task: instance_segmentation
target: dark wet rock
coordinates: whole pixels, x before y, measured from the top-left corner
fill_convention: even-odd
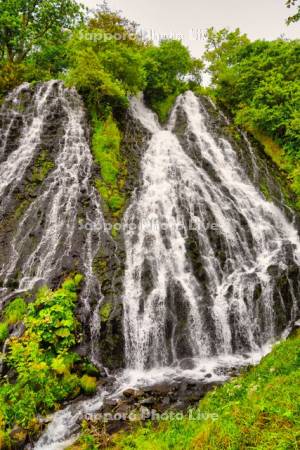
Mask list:
[[[156,401],[155,397],[148,397],[146,398],[145,398],[139,401],[139,404],[144,406],[149,405],[153,405]]]
[[[123,395],[126,397],[135,399],[139,399],[140,398],[144,395],[144,391],[139,389],[136,389],[130,388],[123,391]]]
[[[119,401],[115,409],[114,410],[115,414],[129,415],[130,412],[132,407],[125,401]]]
[[[89,297],[91,312],[87,311],[83,302],[79,301],[77,316],[83,325],[84,336],[76,351],[82,356],[90,356],[92,335],[90,327],[90,319],[98,300],[103,297],[99,312],[101,327],[95,351],[99,365],[113,370],[125,367],[124,350],[122,289],[125,266],[124,238],[121,231],[116,239],[104,238],[94,262],[94,270],[102,291],[96,289]],[[35,168],[42,151],[46,149],[50,161],[55,161],[64,133],[65,113],[60,102],[53,102],[43,126],[41,143],[35,148],[35,155],[24,176],[15,188],[14,194],[1,213],[0,234],[0,267],[9,259],[9,243],[16,232],[18,224],[34,199],[42,194],[51,181],[52,168],[45,178],[36,177]],[[205,114],[207,127],[220,144],[222,136],[230,141],[249,177],[258,185],[265,184],[272,200],[291,218],[291,211],[285,207],[281,194],[281,178],[277,169],[257,143],[250,136],[258,163],[258,179],[254,180],[254,170],[247,143],[243,137],[237,142],[227,122],[205,97],[200,97],[200,106]],[[278,336],[294,319],[295,300],[299,304],[299,287],[300,271],[292,259],[293,249],[287,241],[283,247],[282,258],[287,261],[289,266],[285,268],[275,264],[270,265],[267,270],[275,285],[273,300],[276,332]],[[188,305],[181,287],[174,279],[167,286],[167,305],[169,312],[165,325],[165,338],[168,349],[170,366],[173,362],[171,343],[174,336],[176,356],[181,359],[180,366],[183,370],[193,369],[192,352],[187,334]],[[199,296],[203,299],[199,308],[204,321],[204,331],[210,338],[211,345],[210,352],[213,356],[219,343],[212,307],[212,296],[209,292],[207,270],[205,264],[205,249],[201,247],[196,233],[190,229],[185,244],[189,262],[185,270],[193,272],[199,283]],[[140,164],[151,135],[129,112],[121,119],[123,136],[121,152],[127,163],[128,176],[123,190],[129,204],[134,190],[140,186]],[[155,404],[162,409],[177,402],[188,404],[199,400],[209,384],[199,385],[178,380],[178,384],[162,384],[142,389],[140,393],[123,393],[128,403],[151,402],[155,399]],[[9,118],[12,111],[15,117],[9,130],[8,141],[0,163],[17,147],[23,122],[32,122],[34,115],[32,105],[35,88],[28,86],[15,106],[10,100],[0,116],[0,124],[5,131],[8,127]],[[210,162],[200,154],[196,136],[188,130],[185,112],[179,106],[174,130],[181,144],[197,166],[205,170],[217,185],[222,181]],[[231,272],[231,263],[225,252],[226,240],[221,230],[214,228],[214,212],[204,202],[193,212],[197,218],[203,213],[207,219],[207,236],[219,265],[220,271]],[[56,287],[71,271],[84,271],[80,252],[87,233],[78,226],[69,253],[61,258],[59,270],[54,273],[50,281],[51,287]],[[239,312],[233,303],[229,309],[229,319],[233,337],[232,344],[234,352],[245,352],[250,348],[247,338],[239,327]],[[29,219],[28,226],[33,228],[29,235],[28,246],[24,248],[23,259],[30,253],[40,238],[45,221],[45,205],[41,204],[40,211]],[[257,282],[253,295],[253,301],[260,330],[266,331],[268,326],[261,301],[262,286]],[[146,297],[153,289],[156,274],[149,261],[145,260],[142,270],[142,286]],[[78,202],[78,224],[92,208],[87,187],[81,187]],[[251,243],[251,234],[245,217],[233,208],[232,214],[241,225],[241,232]],[[22,264],[21,260],[15,272],[10,274],[7,286],[9,292],[18,289],[20,281],[19,274]],[[188,222],[188,206],[181,200],[180,208],[183,212],[184,220]],[[161,235],[166,249],[170,248],[169,236],[161,229]],[[146,249],[151,248],[152,242],[150,236],[144,243]],[[84,132],[89,137],[90,129],[85,118]],[[45,280],[38,280],[34,291],[45,284]],[[90,182],[93,183],[98,170],[95,165]],[[233,368],[225,374],[236,374],[238,369]],[[260,344],[264,337],[258,335],[254,338]],[[228,298],[232,294],[232,287],[228,287]],[[102,367],[99,374],[104,377],[106,373]],[[225,192],[229,199],[233,198],[231,192]],[[251,298],[244,300],[248,307]],[[140,312],[145,307],[141,301]],[[300,223],[298,215],[294,223]],[[101,307],[106,307],[105,315]],[[204,378],[212,378],[207,373]]]
[[[184,370],[191,370],[193,369],[195,365],[193,360],[188,358],[186,358],[180,361],[180,368]]]
[[[118,401],[113,399],[106,399],[104,402],[102,409],[104,413],[109,412],[110,412],[115,409],[118,404]]]
[[[158,383],[143,389],[145,393],[149,393],[153,395],[165,395],[172,391],[175,388],[170,385],[171,384],[165,383]]]

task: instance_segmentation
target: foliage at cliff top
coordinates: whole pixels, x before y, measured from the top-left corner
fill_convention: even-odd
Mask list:
[[[40,289],[37,294],[35,300],[27,305],[23,299],[17,298],[7,305],[3,312],[1,325],[5,324],[7,332],[6,339],[13,325],[25,330],[20,336],[11,335],[7,343],[7,353],[1,357],[6,375],[2,380],[0,386],[0,448],[9,448],[16,443],[12,442],[10,431],[17,426],[22,428],[22,436],[39,432],[39,424],[35,417],[38,413],[43,415],[54,409],[58,408],[60,402],[68,398],[73,398],[81,392],[91,393],[96,387],[96,379],[86,374],[82,375],[82,363],[78,355],[72,351],[72,347],[80,340],[80,327],[75,315],[75,306],[78,292],[83,277],[78,274],[71,278],[66,279],[61,288],[53,291],[46,287]]]
[[[300,422],[299,412],[300,396],[300,329],[293,336],[275,346],[272,352],[264,358],[258,366],[251,368],[244,373],[210,392],[200,402],[198,408],[189,411],[185,418],[178,420],[174,414],[172,419],[145,423],[144,426],[132,424],[130,431],[126,431],[115,435],[106,442],[101,441],[102,435],[85,423],[83,433],[78,445],[74,446],[77,450],[95,450],[105,444],[105,448],[149,450],[187,449],[216,450],[240,450],[245,449],[276,450],[298,450]],[[108,439],[104,432],[104,439]]]
[[[289,24],[293,22],[296,22],[300,20],[300,5],[299,0],[286,0],[286,4],[288,8],[290,8],[294,6],[297,6],[297,9],[295,13],[290,16],[287,20],[288,25]]]
[[[274,140],[283,150],[280,159],[274,155],[270,154],[279,167],[287,173],[290,179],[292,188],[298,197],[298,206],[300,207],[300,67],[300,40],[289,41],[284,39],[278,39],[274,41],[266,41],[258,40],[251,43],[246,35],[242,35],[238,29],[233,32],[224,29],[217,32],[212,28],[208,31],[207,50],[205,56],[212,79],[212,94],[220,105],[226,108],[233,116],[236,123],[253,132],[258,136],[265,135]]]
[[[1,9],[0,20],[0,39],[2,51],[0,55],[0,63],[3,75],[0,85],[0,94],[4,94],[22,81],[40,81],[51,78],[64,78],[68,84],[75,86],[84,97],[90,110],[95,109],[104,114],[107,109],[122,110],[128,103],[127,96],[145,90],[152,93],[151,98],[163,99],[176,91],[184,84],[182,77],[189,73],[193,80],[199,80],[201,63],[191,57],[187,49],[178,41],[165,41],[158,49],[150,42],[144,42],[138,34],[136,24],[126,19],[118,12],[110,11],[105,2],[93,15],[85,14],[82,6],[74,0],[44,0],[40,1],[30,0],[0,0]]]
[[[0,89],[5,92],[17,85],[21,80],[30,79],[36,75],[51,78],[57,70],[62,70],[65,56],[64,46],[71,31],[83,17],[83,9],[81,5],[73,0],[0,0],[0,66],[2,73]]]

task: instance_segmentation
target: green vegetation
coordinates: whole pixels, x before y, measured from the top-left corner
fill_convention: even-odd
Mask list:
[[[112,311],[112,303],[108,302],[106,303],[104,303],[100,308],[100,312],[101,320],[102,322],[106,322],[109,318]]]
[[[48,174],[55,166],[54,162],[50,159],[48,152],[46,150],[42,150],[36,160],[33,169],[31,178],[31,182],[35,184],[39,184],[40,183],[45,179]]]
[[[92,143],[92,150],[94,158],[100,169],[101,178],[96,180],[96,185],[102,198],[109,209],[111,210],[115,217],[119,216],[125,203],[125,196],[122,191],[125,184],[126,174],[126,165],[122,158],[120,151],[121,134],[115,121],[111,115],[103,122],[98,119],[94,119],[94,123]]]
[[[287,23],[289,24],[293,22],[296,22],[300,20],[300,5],[299,0],[286,0],[286,4],[288,8],[290,8],[296,5],[297,7],[297,11],[293,15],[288,18]]]
[[[7,338],[9,334],[9,331],[8,324],[4,322],[2,323],[0,323],[0,343],[3,343]]]
[[[236,124],[241,126],[251,132],[265,147],[266,151],[281,170],[285,171],[290,182],[290,186],[297,196],[295,206],[300,208],[300,151],[300,58],[300,40],[291,41],[280,39],[270,42],[258,40],[251,43],[246,35],[242,35],[238,29],[233,32],[224,29],[217,32],[210,28],[208,32],[207,50],[205,56],[209,66],[209,70],[212,76],[212,94],[219,104],[227,109],[233,116]]]
[[[165,40],[161,42],[159,47],[151,47],[146,50],[145,55],[146,85],[144,91],[145,95],[145,99],[151,108],[157,112],[161,120],[166,120],[169,111],[177,95],[186,90],[190,87],[190,83],[184,79],[189,75],[191,84],[196,81],[199,85],[201,80],[201,71],[203,68],[201,61],[191,58],[188,50],[184,47],[180,41],[172,40]]]
[[[264,358],[258,366],[254,367],[220,387],[216,388],[200,401],[199,407],[188,415],[182,420],[173,420],[163,421],[158,424],[148,422],[145,426],[134,429],[131,433],[125,432],[114,436],[109,447],[118,449],[163,450],[169,449],[238,450],[249,448],[264,450],[276,449],[285,450],[294,450],[298,449],[300,422],[299,412],[300,396],[300,330],[286,341],[276,345],[271,353]],[[101,448],[97,445],[97,435],[91,434],[91,429],[87,428],[84,432],[90,439],[94,438],[94,448]],[[188,418],[193,416],[194,420]]]
[[[3,314],[3,320],[0,325],[0,336],[2,340],[8,337],[9,326],[22,320],[26,329],[21,337],[10,337],[8,345],[8,351],[4,358],[4,363],[8,370],[8,376],[3,378],[0,387],[0,417],[1,435],[9,448],[9,433],[16,426],[21,427],[25,435],[34,433],[38,431],[38,424],[35,418],[37,414],[46,414],[50,411],[59,407],[59,402],[69,398],[73,398],[81,392],[92,393],[96,388],[96,378],[82,373],[80,369],[80,357],[72,351],[72,347],[80,340],[80,327],[75,315],[75,310],[77,295],[83,277],[79,274],[71,278],[66,279],[61,288],[53,291],[46,287],[40,289],[37,294],[35,300],[27,305],[22,298],[17,298],[7,305]]]
[[[93,394],[96,390],[97,385],[97,381],[96,378],[85,374],[81,377],[80,382],[81,387],[85,393],[89,394]]]
[[[2,342],[9,337],[9,327],[23,320],[27,307],[26,302],[21,298],[16,298],[7,305],[4,309],[2,313],[2,320],[0,323],[0,342]]]
[[[26,302],[21,298],[17,298],[12,301],[5,307],[3,316],[4,320],[8,325],[12,325],[18,323],[16,322],[22,321],[26,312],[27,306]]]
[[[63,61],[66,56],[65,44],[68,39],[70,32],[82,18],[82,7],[75,0],[43,0],[39,1],[31,0],[0,0],[0,40],[1,44],[0,57],[0,64],[2,75],[0,83],[0,90],[6,92],[21,82],[52,78],[65,67]]]

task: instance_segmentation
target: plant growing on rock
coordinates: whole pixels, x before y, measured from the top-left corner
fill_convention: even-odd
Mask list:
[[[8,352],[5,358],[5,363],[9,371],[9,378],[0,385],[0,420],[3,438],[9,441],[9,433],[16,427],[21,427],[22,433],[35,434],[40,429],[35,419],[36,413],[45,414],[49,411],[57,408],[60,402],[68,398],[72,398],[79,394],[81,390],[85,392],[92,392],[96,385],[96,378],[76,372],[75,364],[81,359],[76,353],[72,352],[72,348],[79,338],[79,324],[75,317],[75,309],[77,297],[83,277],[79,274],[71,278],[66,279],[60,288],[54,291],[46,287],[39,290],[34,301],[27,306],[23,299],[15,299],[5,310],[4,317],[10,324],[23,319],[25,330],[21,337],[11,337],[8,346]],[[4,330],[1,335],[6,337],[7,323],[3,321],[0,326]]]

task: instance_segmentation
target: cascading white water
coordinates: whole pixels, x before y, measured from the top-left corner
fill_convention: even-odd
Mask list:
[[[142,160],[141,187],[136,190],[123,222],[126,252],[126,268],[124,280],[124,323],[127,369],[116,382],[113,394],[102,391],[90,400],[75,402],[53,415],[53,420],[35,446],[36,450],[56,450],[68,446],[68,439],[79,431],[81,421],[85,414],[99,411],[105,396],[118,396],[127,384],[142,383],[144,379],[156,380],[178,374],[203,378],[207,372],[213,372],[216,366],[236,365],[245,352],[249,355],[245,362],[256,361],[262,354],[266,343],[278,336],[274,306],[275,280],[269,269],[273,267],[283,271],[293,261],[297,266],[300,258],[300,246],[296,230],[285,218],[282,212],[266,200],[248,178],[229,142],[213,136],[206,126],[206,117],[197,98],[189,92],[178,98],[166,130],[161,128],[154,114],[138,100],[132,100],[131,113],[153,135]],[[89,199],[90,205],[82,219],[86,223],[97,224],[96,230],[105,228],[97,195],[91,184],[92,160],[83,128],[84,112],[80,99],[74,91],[67,90],[59,83],[51,82],[36,92],[34,102],[43,123],[52,89],[57,89],[50,102],[60,101],[64,115],[64,132],[55,162],[55,167],[47,177],[44,188],[40,196],[32,202],[24,214],[12,243],[9,263],[1,270],[7,275],[22,265],[20,288],[28,289],[41,279],[47,281],[61,268],[63,258],[71,253],[78,228],[78,210],[82,191]],[[32,118],[25,123],[19,146],[14,150],[25,154],[18,168],[10,155],[12,163],[7,166],[12,174],[4,188],[5,192],[12,193],[36,155],[35,139],[39,141],[42,123]],[[90,226],[86,228],[84,244],[79,250],[87,281],[82,297],[89,311],[89,299],[96,296],[101,303],[102,296],[92,270],[92,264],[98,248],[100,236]],[[180,107],[187,119],[186,143],[196,149],[197,155],[196,161],[176,136],[177,112]],[[100,327],[98,308],[91,315],[92,341],[96,343]],[[290,320],[295,318],[297,310],[296,295],[292,283],[290,289],[293,302]],[[32,235],[38,238],[31,252],[25,251]],[[224,375],[215,373],[215,379],[224,379]],[[33,140],[26,141],[30,135],[35,136]],[[281,296],[282,310],[286,306]]]
[[[85,130],[85,110],[81,99],[75,90],[65,88],[61,82],[52,81],[42,84],[37,88],[31,102],[32,113],[27,116],[19,112],[23,119],[21,134],[13,152],[7,154],[5,159],[0,166],[0,200],[3,211],[5,205],[23,180],[26,171],[35,159],[42,147],[41,140],[54,115],[58,112],[63,132],[57,143],[54,167],[43,182],[43,190],[30,204],[19,221],[17,229],[10,244],[9,256],[0,271],[4,279],[4,289],[11,275],[18,272],[19,280],[19,290],[30,290],[38,283],[49,283],[62,272],[64,261],[75,253],[80,260],[85,279],[81,300],[85,307],[87,315],[91,314],[90,324],[92,339],[92,360],[96,363],[95,348],[99,335],[100,323],[97,302],[99,306],[102,300],[102,296],[99,284],[93,272],[93,261],[97,253],[101,238],[111,239],[105,230],[99,197],[92,183],[92,158]],[[26,83],[12,93],[9,100],[16,104],[20,101],[20,97],[29,88]],[[11,109],[11,124],[15,120],[18,113]],[[7,150],[5,135],[1,150],[3,155]],[[88,204],[86,208],[81,207],[82,196]],[[84,226],[84,237],[80,229],[80,219]],[[95,303],[91,312],[90,304],[91,298]]]
[[[23,121],[22,133],[20,142],[15,151],[8,154],[7,159],[2,162],[0,166],[0,209],[3,214],[5,206],[8,203],[15,188],[22,179],[27,168],[32,162],[37,150],[39,144],[44,123],[48,110],[45,106],[50,97],[53,92],[53,86],[56,82],[52,81],[46,84],[42,84],[36,92],[33,99],[33,103],[34,111],[33,116],[26,117],[22,117]],[[17,116],[23,115],[16,111],[12,110],[9,123],[1,135],[0,148],[0,157],[3,157],[6,150],[7,138]],[[9,95],[8,100],[17,105],[20,98],[29,85],[26,83],[19,87]]]
[[[127,366],[138,372],[170,366],[179,366],[186,355],[196,360],[199,368],[208,357],[222,358],[227,355],[241,355],[246,352],[260,352],[265,344],[276,337],[274,299],[275,282],[267,269],[277,264],[283,271],[287,264],[288,254],[299,265],[300,247],[297,232],[275,205],[267,201],[255,186],[249,180],[229,142],[222,138],[214,138],[206,127],[204,112],[200,110],[199,100],[191,91],[179,97],[170,119],[168,129],[161,129],[152,113],[135,99],[132,105],[132,113],[153,135],[141,164],[142,183],[124,217],[126,253],[126,268],[124,284],[124,325]],[[200,163],[196,163],[181,145],[174,132],[178,107],[184,112],[187,120],[187,139],[193,135],[193,144],[197,149]],[[187,245],[192,232],[198,249],[200,279],[191,261]],[[297,307],[295,294],[293,298],[292,319],[295,318]],[[219,246],[214,245],[212,235],[216,236],[220,242]],[[261,294],[254,298],[258,288]],[[220,259],[220,246],[223,254]]]

